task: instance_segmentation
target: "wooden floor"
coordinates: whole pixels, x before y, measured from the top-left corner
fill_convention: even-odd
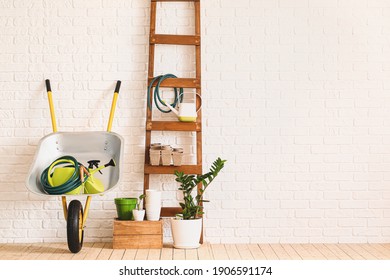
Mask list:
[[[112,250],[112,243],[87,243],[79,253],[75,254],[70,253],[65,243],[36,243],[32,244],[0,244],[0,260],[254,260],[362,260],[390,260],[390,244],[203,244],[198,250],[187,250],[175,249],[170,245],[165,245],[163,249],[142,249]]]

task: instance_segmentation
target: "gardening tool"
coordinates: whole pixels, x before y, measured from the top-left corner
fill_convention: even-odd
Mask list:
[[[194,102],[180,102],[179,105],[179,111],[178,111],[173,107],[169,104],[164,101],[166,100],[162,100],[162,101],[172,112],[178,116],[179,121],[184,122],[196,122],[197,116],[197,114],[201,108],[201,104],[197,111],[196,107],[196,103]],[[201,101],[201,96],[198,94],[196,94],[200,99]],[[183,93],[179,95],[178,100],[183,94]]]
[[[89,161],[89,165],[88,170],[90,174],[88,178],[84,183],[84,193],[89,194],[95,194],[100,193],[104,191],[104,185],[101,180],[93,176],[97,171],[101,174],[102,174],[101,170],[105,168],[110,166],[114,167],[116,166],[115,162],[112,158],[108,163],[100,167],[98,167],[98,165],[100,161],[99,160]],[[93,169],[95,167],[98,169]]]
[[[162,82],[167,79],[172,78],[177,78],[175,75],[171,74],[167,74],[165,75],[161,75],[154,78],[153,79],[150,83],[148,87],[147,96],[147,100],[148,106],[151,111],[152,107],[152,100],[154,99],[155,104],[158,110],[162,112],[163,113],[169,113],[172,111],[170,110],[165,110],[161,107],[160,107],[162,103],[162,105],[166,105],[164,101],[161,98],[159,89]],[[176,107],[179,95],[181,96],[180,101],[182,101],[183,88],[180,88],[178,93],[177,88],[174,88],[175,97],[174,98],[175,101],[171,104],[169,104],[173,107]],[[151,94],[153,86],[156,81],[157,81],[154,92],[153,97]]]
[[[57,132],[57,127],[51,89],[49,79],[46,83],[53,133],[43,137],[40,141],[26,181],[26,186],[32,193],[40,195],[61,196],[64,215],[67,222],[67,238],[69,250],[73,253],[79,252],[83,244],[84,230],[92,196],[97,195],[102,195],[116,187],[120,179],[123,149],[123,137],[111,131],[115,109],[121,83],[117,81],[111,108],[107,131],[95,132]],[[50,194],[41,183],[42,172],[52,165],[51,172],[47,172],[53,176],[46,175],[44,180],[54,193]],[[67,206],[67,197],[76,194],[86,196],[86,200],[84,208],[79,200],[72,200]],[[91,158],[98,158],[108,164],[98,167],[99,161],[95,160],[90,161]],[[104,168],[115,164],[116,168],[109,168],[102,174],[96,173]],[[79,162],[86,162],[90,160],[88,170]]]
[[[75,194],[80,194],[82,190],[82,184],[84,180],[84,174],[88,176],[84,171],[82,177],[81,174],[85,167],[80,164],[76,159],[70,156],[64,156],[57,159],[46,168],[41,174],[40,179],[42,186],[45,192],[49,194],[66,194],[70,195]],[[62,165],[66,164],[66,166]]]
[[[168,113],[172,112],[178,116],[179,121],[186,122],[196,122],[197,114],[201,108],[201,104],[198,110],[196,108],[196,103],[183,102],[184,93],[182,88],[179,89],[179,94],[177,88],[174,88],[174,94],[175,92],[174,101],[172,104],[168,104],[166,101],[161,98],[159,89],[162,82],[167,79],[172,78],[178,78],[172,74],[167,74],[165,75],[161,75],[153,78],[149,85],[147,94],[148,104],[149,109],[152,109],[152,99],[154,99],[157,109],[163,113]],[[153,97],[151,94],[153,86],[156,81],[157,81],[154,92]],[[169,108],[169,110],[165,110],[161,107],[161,104]],[[179,112],[174,108],[179,104]],[[201,96],[198,94],[195,95],[199,97],[201,102]]]
[[[96,160],[88,161],[89,165],[88,170],[74,158],[70,156],[64,156],[56,160],[42,172],[41,179],[41,183],[45,191],[49,194],[65,194],[72,195],[85,193],[86,194],[95,194],[104,192],[104,186],[100,179],[93,177],[94,173],[99,172],[102,174],[101,170],[109,166],[115,166],[115,161],[111,158],[110,162],[100,167],[98,167],[100,160]],[[60,167],[65,164],[71,164],[66,166]],[[92,168],[96,167],[96,169]]]

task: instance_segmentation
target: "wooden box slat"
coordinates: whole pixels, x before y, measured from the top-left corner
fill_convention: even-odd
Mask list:
[[[114,225],[114,235],[146,235],[161,234],[163,233],[162,228],[162,222],[160,221],[127,221],[115,220]]]
[[[158,249],[163,247],[163,225],[162,220],[158,221],[123,221],[115,219],[114,223],[113,240],[113,249]]]
[[[128,235],[124,236],[118,235],[114,235],[113,240],[113,249],[161,249],[163,246],[163,236],[161,235]]]

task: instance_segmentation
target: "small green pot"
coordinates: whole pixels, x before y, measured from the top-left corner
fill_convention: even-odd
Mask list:
[[[136,208],[137,202],[137,198],[115,198],[115,201],[118,217],[119,220],[132,220],[133,218],[132,210]]]

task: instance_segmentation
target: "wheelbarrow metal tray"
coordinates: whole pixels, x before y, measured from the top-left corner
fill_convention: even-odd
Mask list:
[[[121,167],[124,141],[122,137],[116,133],[110,132],[99,131],[97,132],[58,132],[50,134],[40,140],[30,171],[27,178],[26,185],[29,191],[39,195],[49,195],[44,191],[40,181],[41,174],[53,161],[62,156],[69,155],[75,157],[79,162],[88,167],[87,161],[92,160],[100,160],[100,165],[103,165],[114,159],[116,166],[103,169],[103,174],[95,173],[95,177],[100,179],[103,183],[105,187],[105,191],[95,195],[101,195],[113,189],[119,182],[121,175]]]

